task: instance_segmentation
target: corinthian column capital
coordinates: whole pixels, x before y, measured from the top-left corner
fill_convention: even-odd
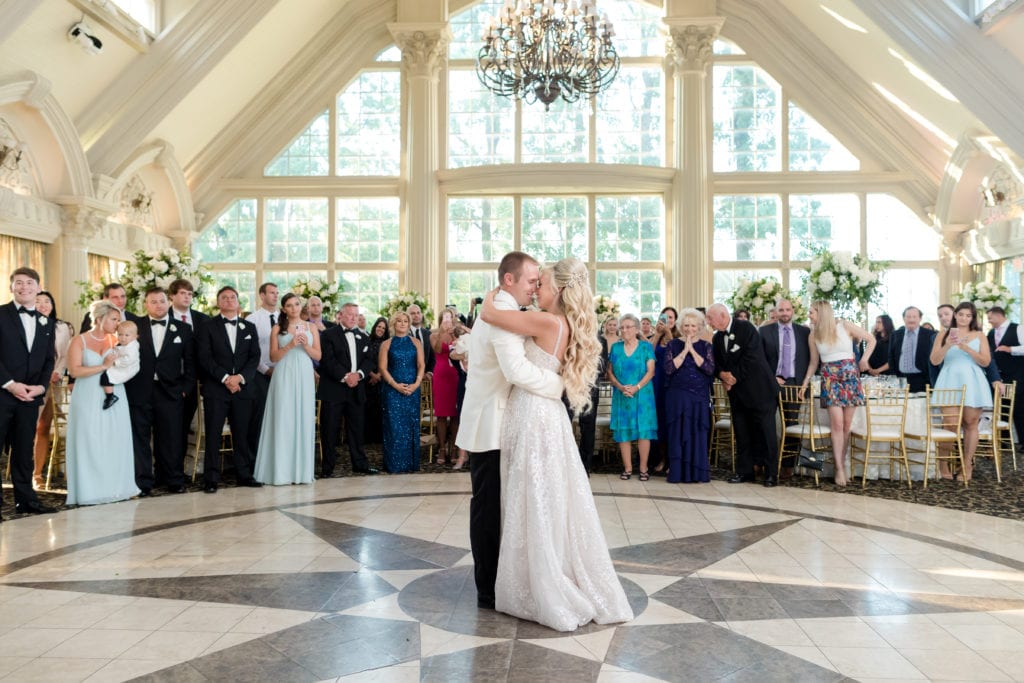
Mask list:
[[[109,212],[88,205],[84,204],[69,204],[61,206],[61,220],[63,228],[63,236],[67,245],[73,248],[86,248],[91,240],[95,239],[105,225]]]
[[[402,52],[403,65],[409,76],[436,80],[447,62],[447,48],[451,38],[451,34],[446,23],[394,23],[388,24],[388,28]]]
[[[696,72],[705,74],[713,56],[713,44],[719,33],[725,20],[725,17],[703,17],[701,18],[667,18],[663,20],[668,27],[670,35],[668,56],[671,64],[679,73]]]

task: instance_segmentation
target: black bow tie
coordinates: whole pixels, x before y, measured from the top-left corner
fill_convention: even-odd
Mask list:
[[[152,326],[158,326],[156,325],[164,326],[167,324],[167,320],[161,320],[151,319],[150,321]]]
[[[348,328],[350,329],[346,329],[343,331],[347,334],[353,334],[357,333],[358,330],[355,328]]]
[[[19,306],[18,309],[19,314],[32,316],[30,317],[35,317],[36,313],[34,310],[21,306]]]
[[[238,322],[238,319],[228,319],[224,318],[223,320],[225,324],[228,324],[237,326]]]

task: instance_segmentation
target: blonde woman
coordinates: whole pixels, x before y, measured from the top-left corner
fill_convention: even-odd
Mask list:
[[[820,362],[822,379],[821,400],[829,415],[835,474],[835,482],[839,487],[847,484],[846,459],[855,407],[866,404],[859,372],[869,370],[868,362],[876,343],[875,338],[864,329],[847,321],[835,318],[831,304],[826,301],[816,301],[811,306],[809,314],[812,329],[810,337],[810,357],[807,373],[800,389],[803,394]],[[855,340],[865,342],[865,349],[859,367],[855,359],[854,348]]]
[[[592,621],[603,624],[632,620],[632,611],[613,568],[586,474],[580,459],[569,418],[561,401],[531,393],[514,386],[508,401],[501,436],[501,495],[503,518],[495,595],[495,609],[523,619],[532,620],[559,631],[572,631]],[[564,259],[542,272],[536,296],[542,311],[530,312],[499,310],[494,306],[494,292],[487,295],[480,318],[487,323],[531,338],[526,341],[526,359],[533,364],[561,374],[570,406],[578,414],[588,409],[600,354],[592,296],[586,266],[576,259]]]

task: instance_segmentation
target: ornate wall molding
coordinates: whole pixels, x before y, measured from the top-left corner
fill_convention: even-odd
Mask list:
[[[0,187],[0,232],[49,244],[54,242],[62,233],[61,211],[60,207],[37,197],[20,194],[7,187]]]

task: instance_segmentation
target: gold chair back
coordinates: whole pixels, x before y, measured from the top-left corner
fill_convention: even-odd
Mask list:
[[[923,443],[923,446],[908,446],[908,452],[919,455],[921,459],[912,459],[911,463],[924,465],[923,487],[927,489],[929,468],[933,459],[936,467],[936,478],[939,474],[939,463],[944,462],[958,466],[962,470],[964,465],[961,429],[965,392],[965,387],[953,389],[948,388],[938,389],[928,386],[926,390],[926,416],[925,429],[911,429],[906,436],[913,442]],[[969,483],[964,479],[965,486]]]
[[[70,396],[69,385],[63,382],[51,385],[48,400],[52,401],[53,410],[52,417],[52,429],[50,453],[46,479],[44,486],[46,490],[50,490],[54,475],[63,472],[66,459],[66,440],[69,410]]]
[[[872,460],[888,461],[890,470],[890,479],[894,479],[893,465],[897,466],[900,476],[905,475],[908,488],[912,488],[909,465],[904,437],[907,407],[908,388],[875,387],[865,405],[865,425],[863,429],[852,429],[851,434],[850,459],[851,463],[851,476],[854,475],[853,465],[858,464],[862,465],[862,488],[866,486],[869,466]],[[883,449],[877,446],[888,447]]]
[[[813,397],[808,389],[801,397],[801,388],[797,386],[784,385],[779,388],[779,415],[781,423],[779,450],[778,472],[782,469],[783,459],[789,457],[797,458],[805,448],[815,454],[827,454],[831,452],[831,434],[829,426],[818,423]],[[813,469],[815,484],[819,484],[820,472]]]
[[[724,450],[729,453],[732,464],[732,469],[735,473],[735,439],[732,422],[730,405],[727,390],[721,381],[715,380],[713,384],[712,397],[712,420],[711,451],[714,455],[714,465],[718,467],[721,454]]]
[[[420,439],[421,449],[425,446],[428,450],[428,462],[434,462],[434,449],[439,444],[436,434],[436,417],[434,413],[432,387],[432,379],[424,376],[420,388],[420,420],[421,430]]]
[[[613,452],[616,448],[611,428],[611,411],[613,387],[608,381],[601,381],[598,390],[599,397],[596,409],[595,424],[596,422],[595,447],[606,463],[609,452]]]
[[[193,458],[192,481],[195,482],[198,472],[198,465],[200,458],[204,458],[207,436],[205,432],[205,422],[204,399],[200,394],[198,401],[196,418],[197,422],[195,443],[192,452]],[[233,451],[233,441],[229,421],[225,420],[220,437],[220,444],[219,453],[221,460],[221,469],[223,470],[224,457]]]

